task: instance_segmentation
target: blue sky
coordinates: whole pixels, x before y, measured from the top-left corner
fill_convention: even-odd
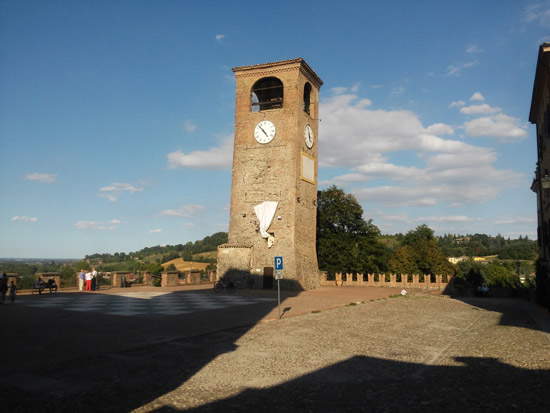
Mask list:
[[[321,188],[333,183],[356,195],[369,218],[385,233],[404,232],[424,222],[440,233],[485,233],[536,237],[536,197],[529,189],[536,160],[535,131],[527,120],[539,43],[550,40],[550,1],[444,1],[345,2],[311,1],[246,2],[172,1],[0,1],[0,184],[3,196],[0,205],[0,257],[78,257],[97,252],[133,251],[151,245],[184,243],[227,229],[234,107],[234,86],[231,67],[303,56],[325,82],[321,92],[319,147]]]

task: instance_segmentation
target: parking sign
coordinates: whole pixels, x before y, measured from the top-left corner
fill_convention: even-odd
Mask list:
[[[275,259],[274,260],[275,270],[283,270],[283,257],[281,256],[277,256],[273,258]]]

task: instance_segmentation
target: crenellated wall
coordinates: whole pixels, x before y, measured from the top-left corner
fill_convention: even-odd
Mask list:
[[[378,287],[390,287],[417,288],[435,290],[444,290],[452,281],[452,276],[437,275],[433,276],[422,276],[418,274],[408,275],[389,274],[335,273],[335,280],[327,280],[327,272],[321,272],[320,281],[321,286],[340,286],[363,287],[369,286]]]

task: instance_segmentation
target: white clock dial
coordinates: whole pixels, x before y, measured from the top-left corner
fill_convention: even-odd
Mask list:
[[[264,144],[271,142],[275,136],[276,132],[275,125],[271,121],[265,120],[258,123],[255,128],[254,132],[254,136],[257,142]]]
[[[313,147],[314,141],[314,137],[312,129],[308,123],[305,127],[304,132],[305,143],[308,148],[310,149]]]

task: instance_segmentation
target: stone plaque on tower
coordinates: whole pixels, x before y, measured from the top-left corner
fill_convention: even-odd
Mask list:
[[[233,159],[229,233],[228,243],[218,247],[218,278],[224,277],[244,286],[260,288],[273,288],[273,264],[275,256],[283,256],[285,261],[285,277],[281,286],[290,289],[311,289],[319,286],[319,275],[316,251],[316,233],[318,134],[318,113],[319,89],[323,82],[302,58],[233,68],[236,82],[235,134]]]

